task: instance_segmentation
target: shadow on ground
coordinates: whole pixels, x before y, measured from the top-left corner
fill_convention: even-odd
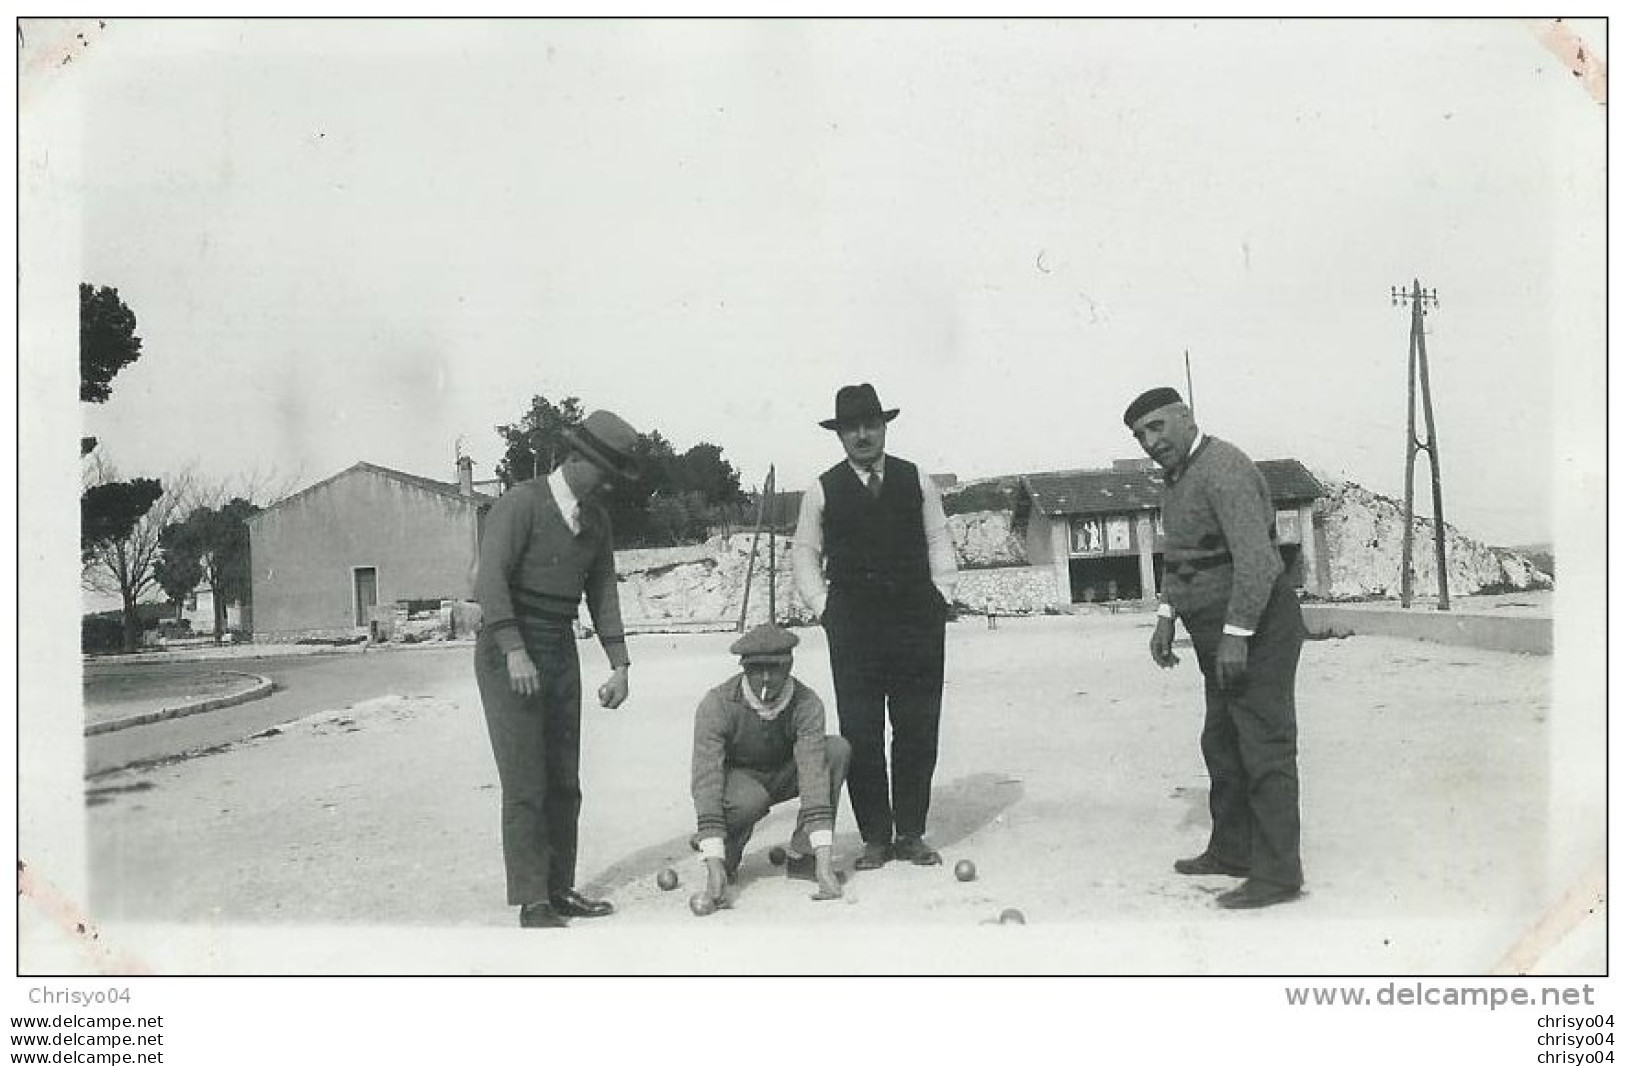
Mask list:
[[[984,828],[1024,797],[1022,779],[1006,773],[980,772],[934,787],[927,840],[940,850],[953,847]],[[652,881],[663,868],[693,859],[688,833],[641,848],[597,873],[581,887],[588,896],[608,894],[621,887],[643,880]],[[741,888],[762,877],[781,877],[783,872],[770,864],[766,854],[773,844],[783,843],[793,822],[796,800],[782,804],[759,827],[747,848],[738,874]],[[863,843],[855,831],[837,832],[835,858],[838,869],[849,870]],[[844,802],[837,818],[850,825],[850,814]]]

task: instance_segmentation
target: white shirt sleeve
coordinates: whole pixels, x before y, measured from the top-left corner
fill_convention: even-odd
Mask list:
[[[820,480],[815,479],[803,494],[791,555],[794,583],[798,594],[817,617],[822,618],[827,599],[827,584],[823,572],[822,516],[824,501]]]
[[[922,510],[929,563],[932,579],[945,601],[952,605],[957,581],[957,567],[955,554],[940,493],[924,469],[920,467],[919,474],[922,497]]]

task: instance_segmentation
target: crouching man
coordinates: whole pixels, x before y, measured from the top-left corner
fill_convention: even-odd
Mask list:
[[[816,900],[839,899],[843,892],[832,859],[835,806],[846,777],[850,749],[843,737],[826,735],[825,708],[816,693],[790,675],[797,636],[770,623],[753,628],[730,647],[743,670],[705,694],[696,712],[692,764],[692,794],[698,822],[694,842],[707,873],[706,899],[725,906],[727,884],[735,880],[744,849],[756,825],[774,805],[799,795],[800,811],[787,853],[788,876],[817,882]]]

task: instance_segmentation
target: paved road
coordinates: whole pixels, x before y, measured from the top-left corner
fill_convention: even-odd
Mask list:
[[[417,694],[465,681],[472,685],[472,645],[458,643],[369,652],[148,664],[89,664],[86,668],[86,701],[95,702],[110,687],[121,683],[115,675],[151,671],[150,678],[181,684],[232,668],[272,678],[277,689],[270,697],[228,708],[86,738],[86,774],[93,775],[134,763],[160,759],[236,741],[270,727],[325,710],[340,709],[360,701],[391,694]]]

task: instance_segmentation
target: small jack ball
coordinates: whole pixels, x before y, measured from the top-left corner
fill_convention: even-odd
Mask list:
[[[769,849],[768,856],[769,862],[774,866],[783,866],[787,861],[788,857],[786,849],[778,844]]]
[[[1000,924],[1025,924],[1025,917],[1019,909],[1009,908],[1000,913],[998,920]]]
[[[679,876],[675,870],[669,867],[662,870],[657,876],[657,885],[663,891],[671,891],[679,885]]]
[[[961,860],[955,864],[953,872],[957,880],[961,882],[970,882],[976,878],[977,872],[975,864],[968,860]]]
[[[696,893],[689,898],[689,907],[694,915],[702,917],[712,914],[717,909],[715,901],[702,893]]]

